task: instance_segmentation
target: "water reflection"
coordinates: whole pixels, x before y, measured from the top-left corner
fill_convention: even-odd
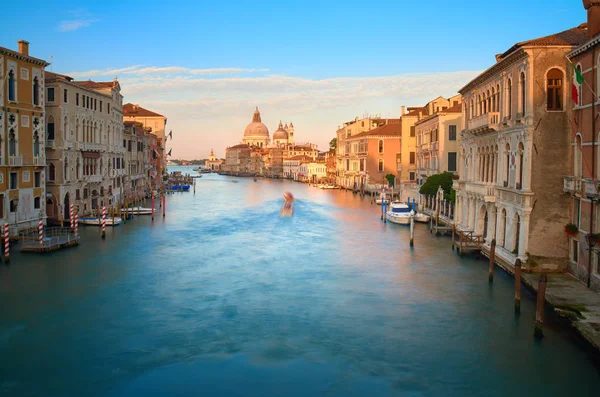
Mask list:
[[[0,266],[0,356],[12,358],[0,362],[0,392],[9,395],[262,395],[286,395],[487,394],[491,395],[588,393],[600,386],[599,375],[582,352],[561,333],[550,329],[541,345],[532,341],[534,301],[525,293],[520,321],[515,321],[512,309],[512,280],[499,273],[491,290],[487,282],[487,264],[470,258],[459,258],[450,250],[448,239],[431,236],[421,224],[417,228],[414,251],[408,250],[408,229],[379,222],[379,207],[347,192],[327,191],[286,181],[240,179],[238,184],[212,174],[197,181],[196,191],[168,196],[166,218],[141,217],[109,232],[106,241],[101,241],[98,229],[84,228],[82,246],[47,257],[15,254],[11,266]],[[278,215],[284,190],[297,197],[295,217],[281,219]]]

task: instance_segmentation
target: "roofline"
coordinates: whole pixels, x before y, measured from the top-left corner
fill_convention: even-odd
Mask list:
[[[570,58],[586,52],[600,43],[600,34],[598,34],[587,42],[574,49],[566,55]]]
[[[451,112],[443,111],[444,110],[437,112],[422,119],[417,121],[414,125],[418,125],[430,120],[438,116],[447,115],[451,115],[453,114],[462,116],[462,111],[460,112]],[[462,103],[461,106],[462,108]]]
[[[516,62],[527,55],[523,47],[518,50],[513,52],[505,58],[489,67],[473,79],[460,89],[458,91],[462,96],[469,92],[479,81],[487,79],[492,75],[506,68],[513,63]]]
[[[4,47],[0,47],[0,54],[8,55],[14,57],[18,59],[27,61],[38,65],[44,67],[46,67],[50,65],[47,61],[37,58],[22,54],[20,52],[9,49]]]
[[[68,80],[56,78],[55,77],[53,78],[45,79],[46,85],[49,83],[55,82],[60,83],[64,83],[73,87],[75,87],[79,88],[88,92],[92,92],[106,97],[108,98],[112,98],[112,95],[89,88],[76,84],[73,82]],[[121,95],[120,92],[119,90],[119,94]],[[67,75],[63,75],[61,76],[65,76]],[[111,91],[113,87],[112,86]]]

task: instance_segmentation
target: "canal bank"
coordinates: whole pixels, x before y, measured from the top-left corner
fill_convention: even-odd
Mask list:
[[[249,395],[446,395],[587,395],[600,388],[600,375],[583,349],[573,344],[564,329],[550,316],[542,342],[533,340],[534,294],[523,290],[521,316],[516,318],[512,309],[513,278],[498,271],[492,289],[487,282],[487,268],[474,258],[451,255],[447,240],[432,238],[424,224],[416,227],[414,250],[408,248],[408,228],[380,222],[378,208],[366,197],[282,181],[239,179],[209,175],[198,180],[196,193],[178,193],[167,196],[167,216],[152,221],[141,216],[109,231],[102,241],[97,228],[81,228],[81,246],[46,256],[15,253],[10,266],[0,266],[0,355],[11,360],[0,360],[0,396],[46,396]],[[278,215],[286,189],[297,198],[294,217],[282,219]]]

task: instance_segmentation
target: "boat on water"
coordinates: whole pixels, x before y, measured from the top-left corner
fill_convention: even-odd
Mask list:
[[[386,219],[390,222],[403,225],[410,225],[410,213],[411,209],[407,204],[400,202],[393,202],[390,205],[390,209],[386,213]]]
[[[254,178],[254,182],[257,182],[257,178]]]
[[[96,226],[100,226],[102,225],[101,220],[97,217],[80,217],[79,219],[79,223],[85,225]],[[106,220],[106,226],[116,226],[120,225],[122,221],[121,218],[117,218],[107,217]]]
[[[234,183],[238,183],[238,180],[235,179],[230,182]]]
[[[430,216],[426,214],[421,212],[417,212],[414,217],[415,222],[424,223],[428,223],[430,220]]]
[[[124,213],[127,212],[134,215],[152,215],[152,208],[140,207],[133,207],[131,208],[123,208],[120,210]],[[156,212],[156,207],[155,209],[155,214]]]
[[[171,185],[171,190],[176,191],[189,191],[190,187],[190,185],[173,185],[172,187]]]

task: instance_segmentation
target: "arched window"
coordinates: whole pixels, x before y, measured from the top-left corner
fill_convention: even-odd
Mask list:
[[[512,112],[512,83],[511,79],[508,79],[507,84],[507,117],[510,121],[511,118]]]
[[[520,104],[519,104],[521,112],[520,112],[522,116],[524,116],[526,111],[526,84],[525,73],[521,71],[520,78]]]
[[[10,70],[8,74],[8,97],[9,101],[17,102],[16,101],[16,83],[15,74],[13,70]]]
[[[506,248],[506,238],[505,240],[506,232],[506,220],[507,216],[506,214],[506,210],[503,208],[500,215],[500,221],[499,223],[501,228],[499,238],[500,236],[500,244],[501,246]]]
[[[54,118],[53,116],[49,116],[48,118],[47,129],[47,139],[50,140],[54,140],[55,138],[55,127]]]
[[[64,162],[64,172],[63,176],[65,181],[67,181],[69,180],[69,176],[68,159],[69,158],[65,157]]]
[[[383,159],[379,159],[378,166],[378,168],[379,172],[383,172],[384,168],[384,163]]]
[[[384,153],[384,144],[383,140],[379,140],[378,145],[378,149],[380,154]]]
[[[40,147],[39,136],[37,132],[35,132],[33,136],[33,155],[34,157],[38,157],[40,154]]]
[[[49,164],[48,179],[50,181],[54,181],[55,179],[55,167],[53,163],[51,163]]]
[[[9,156],[16,156],[17,152],[16,143],[16,137],[13,129],[11,129],[9,133],[8,151]]]
[[[39,105],[39,81],[37,77],[35,77],[33,81],[33,104],[37,106]]]
[[[75,140],[78,141],[80,140],[79,132],[80,124],[79,126],[79,121],[77,118],[76,123],[75,136]]]
[[[63,130],[63,135],[62,135],[64,140],[65,140],[69,139],[68,130],[68,120],[67,116],[64,117]]]
[[[491,97],[492,101],[491,102],[491,106],[490,110],[493,112],[497,111],[496,110],[496,97],[495,90],[492,86]]]
[[[81,159],[77,158],[76,163],[76,169],[75,167],[76,173],[76,179],[79,179],[80,177],[80,169],[81,167],[80,160]]]
[[[483,109],[482,114],[488,113],[487,112],[487,102],[486,95],[484,92],[483,97],[483,102],[482,107]]]
[[[516,187],[518,190],[522,189],[523,183],[523,176],[524,154],[524,147],[523,143],[520,142],[518,146],[518,160],[517,165],[518,169]]]
[[[469,117],[471,120],[474,116],[474,108],[473,99],[471,99],[470,102],[470,113]]]
[[[548,71],[547,76],[547,110],[563,110],[563,72],[560,70],[555,68]]]
[[[581,177],[582,175],[582,159],[581,136],[578,134],[576,137],[574,147],[574,169],[575,177]]]
[[[492,111],[491,106],[491,102],[492,100],[490,95],[490,91],[488,89],[487,93],[486,98],[487,96],[487,111],[488,113]]]
[[[478,95],[478,103],[479,107],[478,112],[478,116],[482,114],[482,102],[481,95],[482,94]]]
[[[500,86],[501,85],[497,84],[496,89],[496,97],[497,95],[496,106],[495,111],[498,112],[500,111]]]
[[[510,146],[507,142],[505,150],[506,151],[505,156],[505,161],[504,180],[504,186],[507,187],[508,185],[509,180],[510,160]]]
[[[364,127],[364,121],[361,122],[361,127]]]

